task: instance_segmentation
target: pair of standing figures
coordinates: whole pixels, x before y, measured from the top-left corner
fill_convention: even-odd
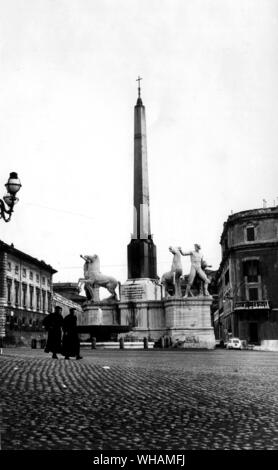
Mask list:
[[[47,331],[48,335],[45,351],[47,353],[52,352],[52,359],[58,359],[57,353],[59,353],[65,356],[65,360],[71,357],[76,357],[76,359],[81,359],[80,352],[80,344],[77,329],[77,319],[75,315],[75,309],[71,307],[69,315],[62,317],[62,307],[56,306],[54,311],[46,316],[43,322],[43,324]],[[63,336],[61,335],[63,330]]]
[[[180,281],[183,273],[182,266],[181,256],[190,256],[191,266],[186,289],[184,297],[188,297],[188,295],[193,295],[191,291],[191,287],[196,276],[200,278],[204,285],[201,288],[200,295],[209,296],[208,286],[210,282],[204,270],[205,268],[210,267],[203,258],[201,251],[201,246],[198,244],[194,244],[194,250],[186,252],[183,251],[181,247],[169,247],[169,251],[173,254],[173,260],[171,270],[163,275],[161,281],[165,287],[167,296],[168,292],[168,287],[174,285],[175,289],[175,295],[181,296],[181,288]]]

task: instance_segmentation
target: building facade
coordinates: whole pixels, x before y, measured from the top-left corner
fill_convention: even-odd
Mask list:
[[[62,309],[62,316],[64,317],[70,313],[70,308],[75,308],[76,310],[76,315],[79,321],[80,317],[81,318],[83,311],[81,306],[77,303],[69,299],[69,298],[54,292],[53,295],[53,309],[57,306],[61,307]]]
[[[46,314],[52,311],[53,301],[53,292],[52,277],[57,271],[43,261],[41,261],[15,248],[13,244],[9,245],[1,241],[0,243],[0,335],[5,338],[5,344],[28,344],[31,338],[40,339],[44,338],[44,330],[42,326],[42,321]]]
[[[218,308],[214,313],[213,317],[216,338],[225,342],[231,336],[238,337],[247,344],[251,344],[262,349],[278,349],[278,211],[278,207],[272,207],[239,212],[229,216],[224,226],[221,238],[222,260],[216,278],[218,297]]]
[[[56,295],[56,293],[66,298],[79,305],[81,305],[87,300],[86,296],[82,295],[80,295],[80,290],[78,286],[78,283],[68,282],[56,282],[58,283],[53,283],[53,290]]]

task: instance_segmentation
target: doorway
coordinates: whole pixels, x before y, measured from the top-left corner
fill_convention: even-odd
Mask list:
[[[249,333],[250,343],[257,343],[259,342],[258,331],[258,323],[252,322],[253,323],[249,323]]]

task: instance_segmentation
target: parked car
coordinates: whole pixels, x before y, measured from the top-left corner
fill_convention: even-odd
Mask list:
[[[238,338],[230,338],[227,343],[226,348],[229,349],[237,349],[241,350],[243,346],[241,340]]]

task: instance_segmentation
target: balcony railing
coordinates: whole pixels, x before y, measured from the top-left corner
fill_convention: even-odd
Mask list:
[[[257,309],[268,309],[270,308],[268,300],[258,300],[254,301],[240,301],[235,303],[235,310]]]

